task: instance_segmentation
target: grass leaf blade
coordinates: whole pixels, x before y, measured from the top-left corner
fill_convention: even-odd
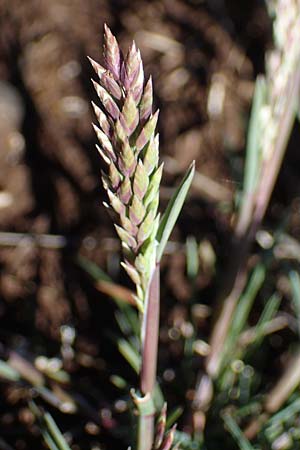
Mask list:
[[[182,208],[193,178],[195,170],[195,163],[193,162],[189,168],[182,181],[171,199],[161,220],[158,230],[156,238],[158,242],[157,255],[157,262],[160,261],[167,243],[170,235],[174,227],[178,217]]]
[[[234,440],[238,443],[239,447],[240,450],[254,450],[253,446],[250,443],[236,422],[230,414],[226,413],[224,414],[223,415],[223,419],[226,426],[226,427],[232,436]]]
[[[51,450],[71,450],[65,439],[62,434],[51,415],[47,412],[45,413],[31,400],[29,404],[30,409],[36,418],[40,427],[40,430],[47,445]]]
[[[123,339],[119,339],[118,342],[118,347],[119,351],[126,360],[137,374],[139,373],[141,365],[141,361],[139,353],[136,350],[127,340]]]
[[[66,442],[62,434],[51,415],[49,413],[45,413],[44,416],[44,420],[47,427],[49,431],[55,442],[60,450],[70,450],[70,448]]]
[[[11,381],[15,381],[15,382],[20,380],[20,375],[18,371],[17,371],[9,365],[9,364],[2,360],[0,360],[0,378],[3,378]]]

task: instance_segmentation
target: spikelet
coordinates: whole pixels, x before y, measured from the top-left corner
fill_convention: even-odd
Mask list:
[[[110,206],[116,214],[115,228],[122,243],[124,254],[123,267],[136,286],[137,291],[136,298],[137,306],[143,311],[150,280],[155,267],[156,242],[155,238],[159,222],[158,208],[159,198],[159,188],[163,165],[159,166],[159,148],[158,135],[155,131],[158,118],[158,111],[152,113],[153,95],[151,76],[145,83],[142,62],[140,52],[133,41],[125,58],[115,38],[109,28],[105,24],[104,29],[104,62],[103,66],[89,58],[99,80],[93,83],[99,99],[99,105],[92,104],[99,125],[94,127],[100,146],[96,146],[108,169],[103,175],[102,180],[108,196]]]
[[[270,13],[274,16],[273,29],[275,47],[267,54],[266,67],[266,75],[268,90],[266,101],[260,111],[261,133],[261,146],[263,155],[263,159],[269,161],[273,156],[275,145],[278,138],[281,132],[281,125],[290,97],[288,93],[291,87],[292,79],[299,65],[300,53],[300,0],[267,0],[267,6],[269,7]]]

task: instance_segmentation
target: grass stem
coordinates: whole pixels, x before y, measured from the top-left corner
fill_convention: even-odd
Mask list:
[[[156,381],[157,360],[158,346],[159,324],[160,294],[160,271],[159,264],[157,264],[150,283],[147,310],[144,317],[145,323],[145,328],[142,351],[142,364],[140,382],[140,387],[142,394],[146,395],[149,394],[151,399],[153,399],[153,394]],[[151,450],[154,438],[154,412],[147,415],[139,414],[138,435],[138,450]]]

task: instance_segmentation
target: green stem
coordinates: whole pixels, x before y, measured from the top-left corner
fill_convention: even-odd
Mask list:
[[[138,450],[151,450],[152,448],[154,437],[154,415],[145,416],[143,415],[139,415],[138,426],[137,449]]]

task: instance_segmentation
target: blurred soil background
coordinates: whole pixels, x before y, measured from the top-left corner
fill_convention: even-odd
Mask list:
[[[111,374],[119,374],[135,384],[136,380],[128,365],[118,353],[112,336],[119,333],[114,317],[115,305],[78,262],[79,255],[95,263],[109,274],[115,282],[130,284],[119,268],[119,248],[110,218],[102,205],[104,195],[100,183],[101,162],[94,148],[95,140],[91,125],[94,119],[89,103],[95,97],[90,80],[93,74],[86,55],[101,61],[103,23],[108,23],[124,50],[133,38],[141,50],[147,76],[153,74],[156,106],[160,108],[161,159],[165,161],[161,205],[165,206],[173,190],[192,159],[196,160],[197,174],[189,197],[172,238],[162,269],[162,302],[160,375],[171,404],[188,403],[189,395],[175,382],[182,348],[176,337],[169,339],[169,330],[187,323],[191,298],[206,307],[199,321],[198,335],[207,338],[210,327],[210,313],[217,287],[216,272],[226,269],[226,250],[231,231],[232,215],[236,192],[241,188],[246,131],[255,77],[264,70],[264,53],[271,45],[271,23],[262,0],[202,0],[120,1],[114,0],[0,0],[0,317],[0,357],[20,365],[23,371],[33,371],[33,379],[45,370],[45,358],[60,358],[71,380],[64,388],[51,379],[47,380],[48,392],[37,398],[54,416],[74,449],[110,449],[122,446],[118,436],[123,421],[121,413],[126,406],[119,400],[120,394],[110,381]],[[28,399],[37,395],[30,383],[16,384],[2,382],[0,388],[0,448],[22,450],[41,448],[41,438],[27,405]],[[267,220],[282,220],[284,208],[294,200],[299,186],[299,159],[291,146]],[[204,243],[204,258],[193,289],[186,273],[185,241],[188,236],[194,236],[198,243]],[[67,394],[80,407],[76,413],[71,409],[64,414],[59,406]],[[201,364],[200,358],[195,358],[185,385],[192,389],[197,369]],[[299,218],[295,215],[293,223],[295,234],[299,233]]]

